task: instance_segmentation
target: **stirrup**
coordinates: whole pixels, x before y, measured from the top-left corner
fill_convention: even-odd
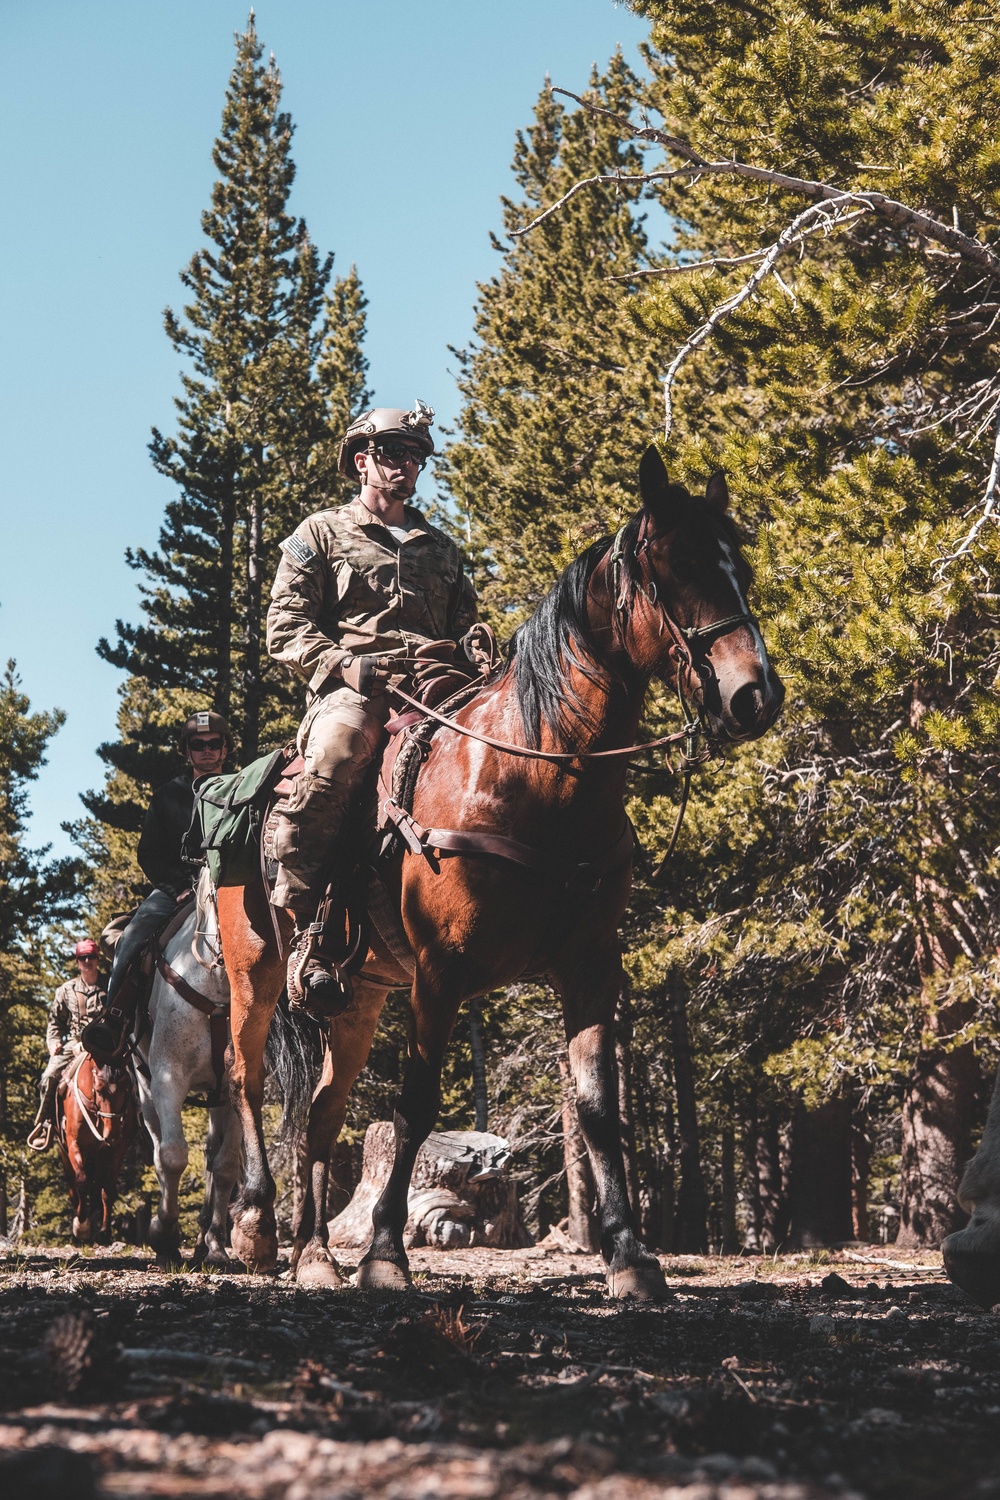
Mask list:
[[[332,1019],[345,1011],[353,1002],[353,990],[350,982],[332,959],[319,951],[325,924],[317,921],[294,933],[287,968],[287,989],[291,1008],[301,1010],[318,1019]]]
[[[35,1123],[30,1131],[26,1142],[29,1148],[40,1153],[48,1150],[52,1142],[53,1128],[53,1122],[49,1117]]]

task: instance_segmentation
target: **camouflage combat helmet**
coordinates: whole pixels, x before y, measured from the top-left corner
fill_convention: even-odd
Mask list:
[[[179,747],[182,753],[186,751],[189,740],[195,735],[218,734],[222,737],[228,754],[233,748],[233,736],[227,720],[221,715],[213,711],[200,711],[191,715],[182,727],[179,738]]]
[[[435,452],[434,443],[429,430],[434,417],[434,409],[417,397],[412,411],[393,408],[376,408],[362,414],[350,424],[341,442],[338,460],[339,472],[348,477],[356,478],[353,462],[354,454],[362,449],[373,447],[375,439],[393,437],[415,443],[426,458]]]

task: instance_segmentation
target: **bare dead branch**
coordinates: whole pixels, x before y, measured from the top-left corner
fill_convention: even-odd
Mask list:
[[[1000,412],[998,412],[992,461],[985,491],[982,498],[979,515],[955,551],[939,560],[936,576],[940,578],[947,564],[968,553],[986,524],[995,516],[998,497],[998,481],[1000,481]]]
[[[773,272],[781,254],[801,239],[803,231],[811,222],[821,218],[830,232],[838,227],[844,215],[837,215],[838,200],[826,200],[805,208],[782,232],[765,253],[761,263],[736,294],[714,308],[710,315],[681,346],[668,368],[664,378],[665,436],[669,437],[672,425],[672,386],[678,372],[689,356],[704,344],[722,322],[754,295],[766,278]],[[853,194],[844,194],[840,201],[848,209],[851,217],[856,216]]]
[[[630,281],[640,278],[653,278],[674,276],[696,271],[707,270],[753,263],[762,259],[769,253],[769,247],[765,247],[739,256],[723,257],[713,257],[698,261],[638,270],[629,274],[609,276],[606,280],[616,282]],[[829,224],[820,223],[807,229],[788,242],[788,246],[803,243],[815,233],[829,233]],[[838,218],[837,228],[841,228],[861,218],[868,212],[867,208],[860,208]]]
[[[842,200],[846,190],[829,184],[742,162],[734,158],[711,162],[681,137],[672,136],[649,126],[637,127],[626,117],[597,105],[565,89],[554,88],[552,92],[572,99],[588,112],[613,119],[634,139],[657,144],[679,155],[698,170],[699,175],[729,175],[763,183],[819,200]],[[865,206],[895,227],[915,230],[920,236],[942,245],[992,276],[1000,279],[1000,257],[990,248],[957,228],[874,190],[850,189],[855,204]],[[519,233],[526,233],[541,220],[537,219]]]

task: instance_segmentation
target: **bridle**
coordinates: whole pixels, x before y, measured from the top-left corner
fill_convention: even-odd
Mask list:
[[[678,840],[688,801],[693,768],[711,758],[717,744],[705,722],[702,710],[687,701],[683,681],[685,667],[705,682],[713,672],[703,649],[696,660],[696,649],[740,626],[753,623],[746,610],[702,626],[681,626],[660,597],[657,582],[648,554],[649,543],[656,538],[648,531],[648,519],[645,515],[633,553],[642,576],[637,588],[659,617],[661,634],[665,629],[672,639],[669,655],[676,665],[676,690],[686,720],[682,729],[646,742],[602,751],[545,751],[503,741],[475,730],[390,684],[387,691],[421,715],[470,739],[516,757],[551,762],[583,762],[610,758],[630,759],[658,747],[683,745],[678,758],[682,783],[677,815],[668,846],[649,878],[653,884],[661,883]],[[608,583],[613,632],[623,645],[631,622],[625,565],[627,524],[619,529],[609,550],[593,573],[591,582],[602,566]],[[444,842],[451,837],[450,831],[424,830],[424,836],[440,846],[437,852],[461,852]],[[454,710],[463,705],[468,689],[463,688],[445,703]],[[415,852],[426,852],[421,839],[409,847]],[[403,812],[399,822],[408,821],[416,835],[416,824]],[[386,803],[391,815],[392,796]],[[483,836],[472,835],[481,845]]]
[[[704,681],[712,672],[706,656],[698,663],[691,644],[714,639],[752,620],[745,610],[704,626],[684,627],[677,622],[660,597],[654,572],[647,556],[648,543],[656,538],[646,532],[648,518],[644,516],[639,540],[633,551],[643,577],[639,590],[658,614],[662,625],[672,637],[671,658],[677,662],[676,687],[686,722],[681,730],[648,741],[607,750],[558,752],[531,748],[498,739],[472,729],[405,692],[400,686],[391,683],[386,691],[422,715],[470,739],[516,757],[556,763],[633,758],[650,750],[683,744],[679,759],[681,771],[689,776],[690,769],[712,757],[715,739],[704,723],[701,710],[689,703],[683,689],[683,665]],[[607,572],[612,614],[618,638],[623,641],[629,625],[628,596],[623,569],[627,524],[618,530],[610,551],[602,561]],[[699,750],[698,738],[705,741]]]

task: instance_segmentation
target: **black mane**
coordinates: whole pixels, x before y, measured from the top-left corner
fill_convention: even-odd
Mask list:
[[[592,573],[614,544],[614,538],[606,535],[569,564],[530,618],[519,627],[510,641],[504,675],[513,671],[518,704],[527,741],[532,748],[539,748],[543,724],[566,746],[575,746],[582,732],[597,728],[566,677],[566,664],[572,661],[587,679],[611,689],[635,690],[636,674],[625,652],[601,653],[588,627],[587,592]],[[712,541],[727,540],[745,569],[748,584],[751,572],[743,562],[738,531],[730,515],[693,498],[681,485],[670,485],[669,494],[680,517],[678,550],[696,577],[701,559],[711,552]],[[628,613],[641,578],[635,554],[645,513],[640,510],[627,522],[620,550],[621,570],[617,580],[623,613]]]
[[[581,728],[592,728],[586,708],[567,680],[566,665],[571,660],[588,680],[607,686],[633,687],[634,675],[627,660],[600,663],[597,658],[598,648],[589,629],[587,614],[587,590],[593,571],[608,552],[615,539],[606,535],[569,564],[530,618],[514,633],[509,646],[505,675],[513,670],[518,705],[529,746],[539,748],[543,724],[556,734],[562,744],[573,746]],[[641,510],[627,524],[622,551],[622,579],[630,601],[638,578],[634,555],[642,518]]]

